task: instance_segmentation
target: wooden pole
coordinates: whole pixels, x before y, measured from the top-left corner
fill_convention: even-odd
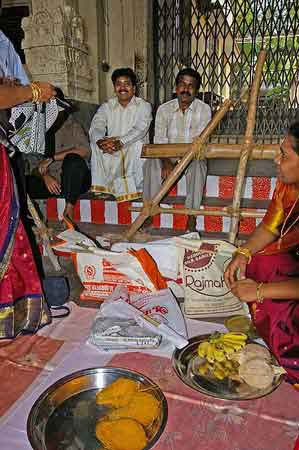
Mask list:
[[[190,149],[192,144],[147,144],[143,146],[142,155],[143,158],[176,158],[174,157],[182,158]],[[207,144],[205,154],[206,159],[216,159],[220,158],[227,159],[239,159],[243,148],[243,144],[221,144]],[[279,144],[257,144],[253,143],[250,153],[250,159],[257,160],[263,159],[273,160],[279,150],[280,146]]]
[[[29,211],[38,230],[42,240],[44,246],[48,256],[53,266],[56,271],[60,271],[61,267],[58,261],[57,257],[54,253],[52,248],[50,244],[49,235],[49,231],[48,229],[41,219],[35,207],[27,193],[27,202]]]
[[[235,187],[232,208],[232,216],[229,235],[229,242],[234,243],[237,235],[240,216],[239,212],[241,199],[242,190],[244,183],[246,168],[252,146],[254,128],[255,128],[256,113],[257,101],[262,75],[263,66],[266,58],[266,51],[262,50],[259,54],[255,74],[250,93],[246,129],[243,142],[243,149],[241,153]]]
[[[155,214],[161,214],[159,213],[168,214],[179,214],[183,215],[206,216],[219,216],[232,217],[232,212],[231,207],[220,207],[213,209],[206,208],[198,210],[194,209],[184,208],[168,208],[157,206],[154,210]],[[250,211],[251,208],[246,209],[241,208],[239,212],[242,218],[263,218],[265,213],[254,210]],[[131,207],[130,211],[138,212],[142,212],[142,207]]]
[[[232,100],[228,99],[224,101],[221,107],[216,113],[199,137],[195,138],[190,149],[182,158],[175,167],[174,169],[164,182],[160,190],[151,201],[147,202],[140,214],[125,234],[125,239],[130,240],[143,224],[147,218],[153,215],[155,209],[159,204],[161,200],[167,193],[188,165],[197,154],[202,159],[205,157],[204,152],[204,144],[222,119],[233,104]]]

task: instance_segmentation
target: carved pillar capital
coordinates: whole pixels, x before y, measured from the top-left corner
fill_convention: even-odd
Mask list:
[[[33,79],[37,79],[43,81],[48,81],[61,88],[66,96],[78,100],[85,101],[89,101],[93,89],[91,73],[88,57],[88,48],[85,37],[84,22],[77,9],[75,1],[68,0],[51,0],[51,2],[44,0],[32,0],[32,15],[23,19],[22,25],[25,35],[22,45],[26,56],[26,63]]]

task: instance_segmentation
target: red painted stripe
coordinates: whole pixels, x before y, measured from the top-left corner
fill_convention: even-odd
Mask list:
[[[104,224],[105,222],[105,201],[101,200],[91,200],[91,222],[93,223],[100,224]]]
[[[265,200],[270,199],[271,185],[271,179],[267,177],[253,177],[252,182],[252,198],[254,199]]]
[[[158,228],[160,228],[161,224],[161,219],[160,221],[161,216],[162,215],[158,214],[154,216],[153,219],[152,223],[153,227]]]
[[[131,207],[131,202],[122,202],[117,204],[118,210],[118,224],[122,224],[127,225],[132,223],[131,213],[129,210],[130,205]]]
[[[177,194],[178,189],[177,188],[177,184],[175,184],[171,189],[168,194],[168,196],[176,196]]]
[[[224,199],[229,199],[233,198],[234,188],[236,178],[231,176],[220,176],[219,179],[219,198]]]
[[[77,222],[81,220],[80,209],[80,201],[77,201],[74,208],[74,221]]]
[[[248,234],[250,234],[255,230],[256,226],[256,218],[252,218],[254,217],[250,218],[245,218],[241,219],[239,229],[239,233]],[[247,209],[245,210],[249,211],[253,211],[255,210]]]
[[[57,199],[55,198],[50,198],[48,199],[47,200],[46,206],[47,210],[47,216],[48,220],[58,220],[58,214],[57,203]]]
[[[221,232],[223,229],[223,221],[221,216],[204,216],[204,230],[208,232]],[[213,207],[209,207],[209,209],[218,209],[214,207]]]
[[[173,214],[173,228],[175,229],[184,230],[186,229],[187,221],[187,216],[185,215]],[[174,205],[175,210],[176,209],[180,209],[185,207],[185,206],[180,204],[178,205]]]

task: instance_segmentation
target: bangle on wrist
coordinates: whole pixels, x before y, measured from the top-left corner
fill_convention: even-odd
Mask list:
[[[30,85],[32,92],[32,102],[35,103],[39,102],[40,101],[42,92],[40,87],[35,83],[34,82],[30,84]]]
[[[263,303],[264,299],[264,296],[262,296],[261,290],[264,284],[263,282],[262,282],[258,284],[256,290],[256,299],[257,303]]]
[[[238,247],[234,253],[233,255],[240,254],[241,254],[247,258],[248,260],[247,264],[249,264],[251,262],[252,256],[251,252],[248,248],[244,247]]]

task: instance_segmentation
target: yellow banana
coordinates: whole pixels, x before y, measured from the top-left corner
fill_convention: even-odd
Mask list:
[[[213,344],[209,344],[208,351],[207,349],[206,360],[207,358],[208,362],[213,363],[215,359],[215,355],[214,352],[215,348]]]
[[[206,363],[201,364],[198,369],[198,370],[201,375],[205,375],[208,371],[210,368],[210,364],[208,362],[204,362]]]
[[[225,360],[226,358],[226,356],[223,349],[221,349],[215,348],[214,353],[215,360],[221,362]]]
[[[235,333],[231,332],[223,335],[222,338],[224,341],[239,342],[246,342],[247,338],[247,335],[243,333]]]
[[[229,355],[235,352],[235,350],[236,350],[234,346],[229,343],[223,342],[222,345],[223,350],[227,356],[228,355]]]
[[[213,375],[217,378],[221,380],[223,380],[227,375],[225,371],[221,368],[218,367],[213,370]]]
[[[200,343],[198,347],[198,356],[203,357],[205,357],[207,354],[208,349],[210,345],[211,344],[207,341],[204,341]]]
[[[222,380],[227,377],[234,376],[237,372],[238,362],[233,360],[234,355],[246,345],[247,335],[243,333],[235,332],[230,332],[223,334],[217,332],[210,336],[209,340],[201,342],[198,347],[197,352],[199,357],[205,358],[205,362],[199,366],[198,371],[202,376],[209,372],[219,379]]]

